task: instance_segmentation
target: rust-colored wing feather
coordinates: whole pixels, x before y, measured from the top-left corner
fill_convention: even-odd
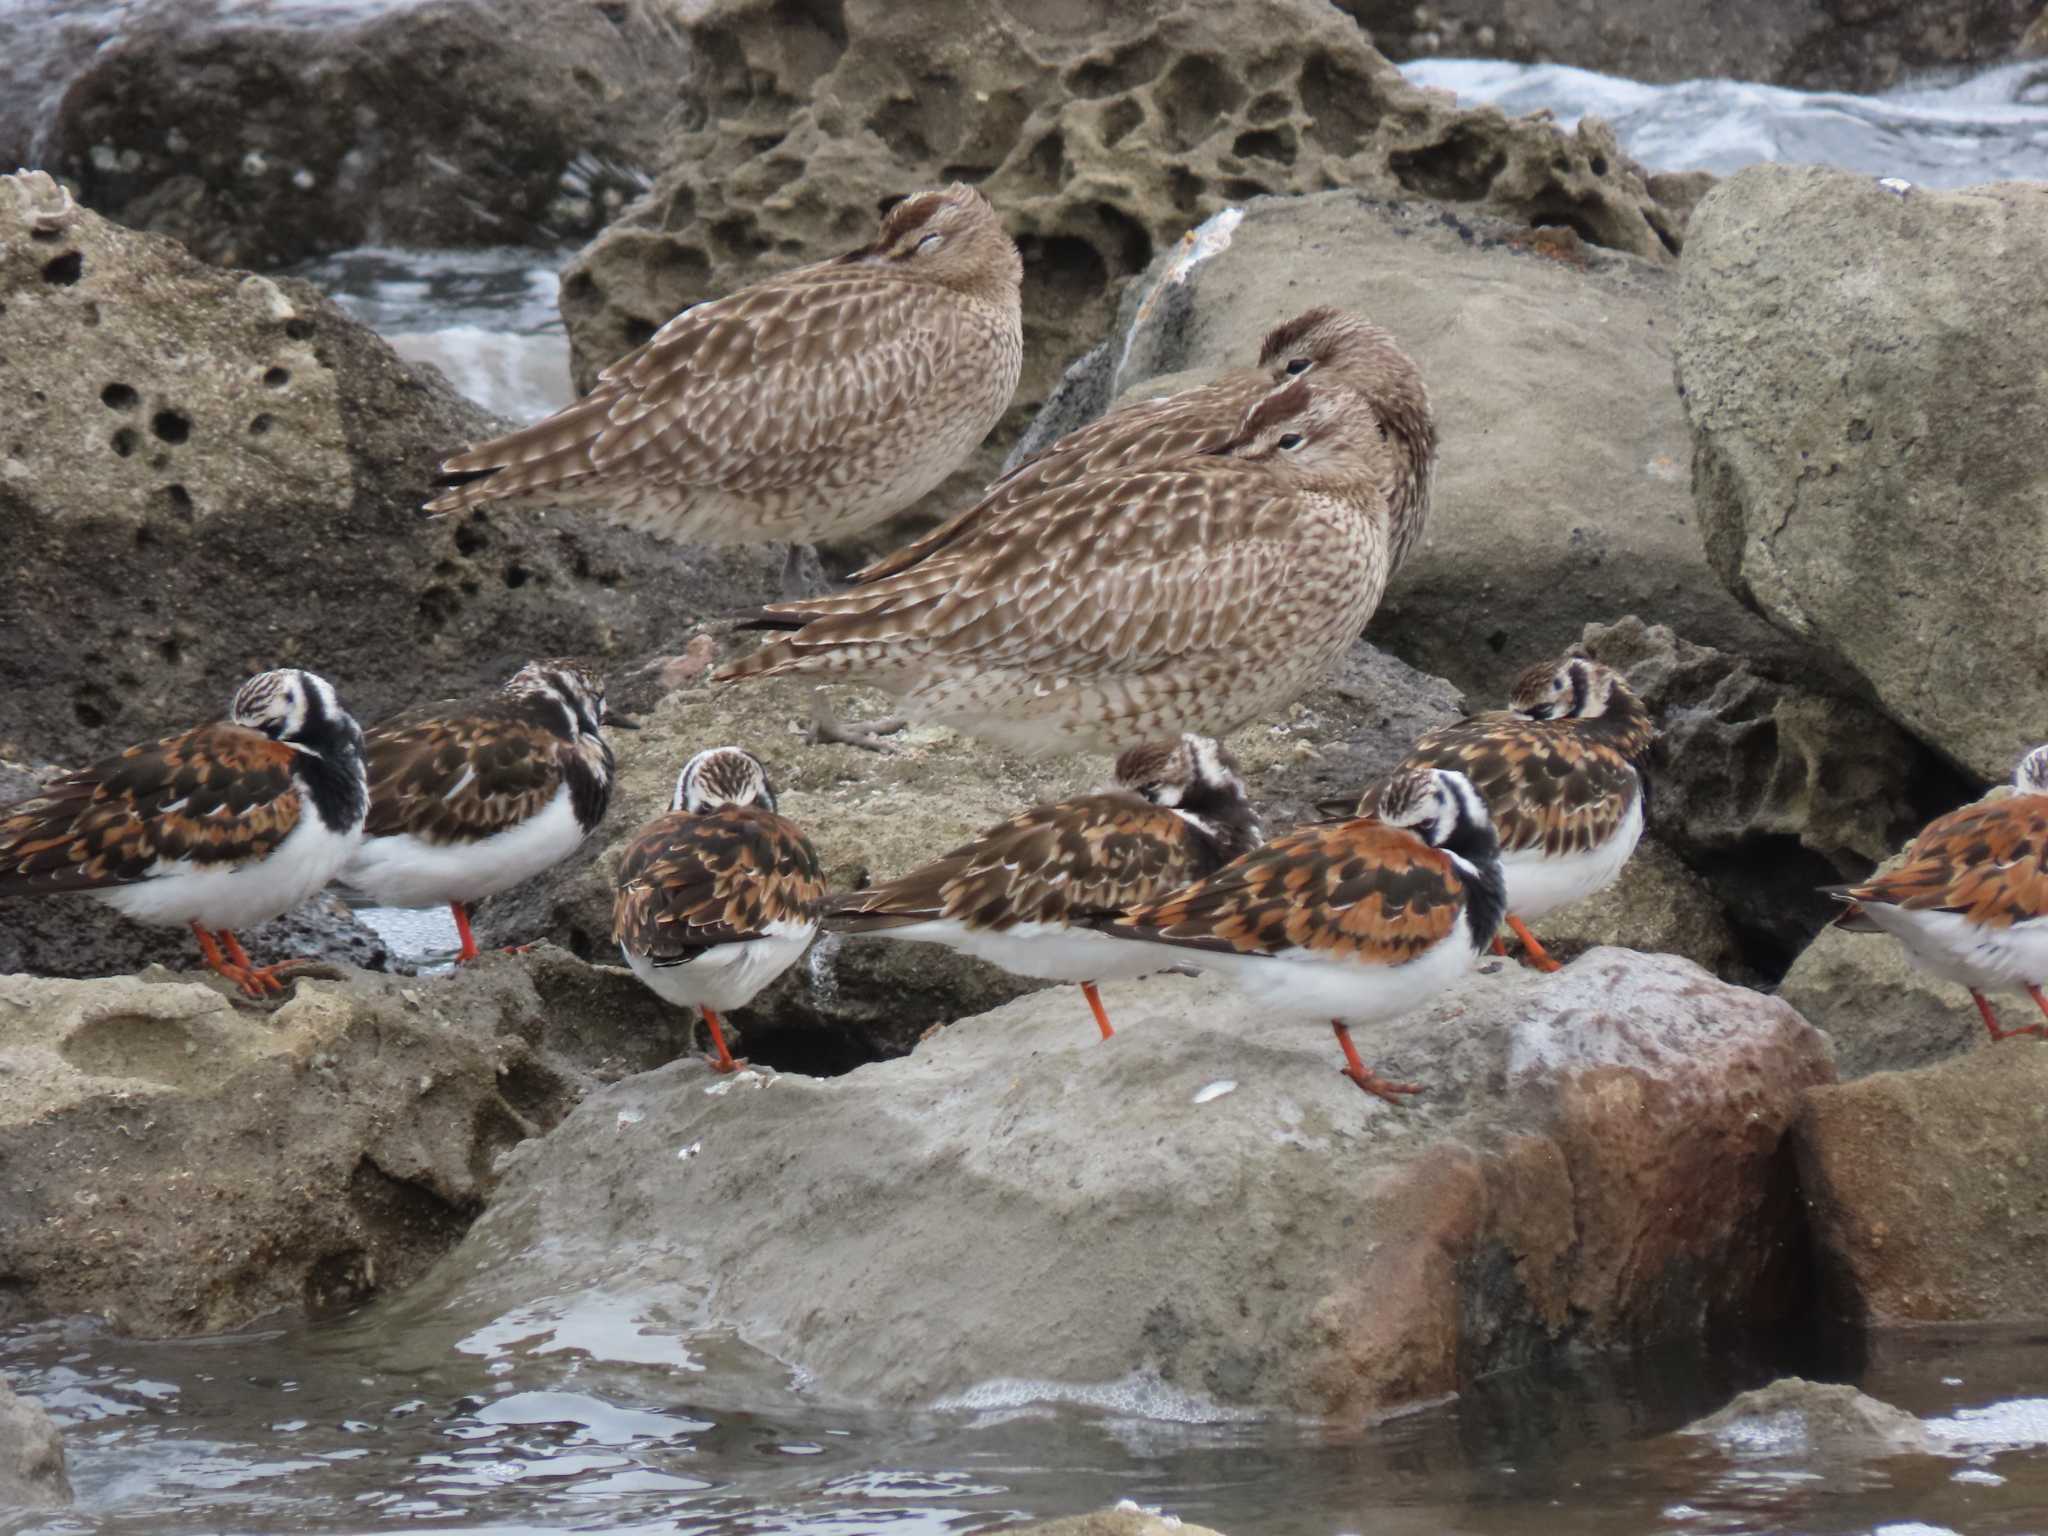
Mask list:
[[[830,927],[852,933],[879,931],[937,918],[953,919],[975,930],[1002,931],[1024,922],[1070,924],[1112,914],[1188,883],[1214,867],[1207,846],[1182,817],[1131,794],[1108,793],[1039,807],[1011,818],[942,857],[895,880],[837,899],[827,912]]]
[[[591,394],[555,416],[452,457],[442,467],[451,474],[498,473],[452,489],[428,504],[428,511],[449,511],[504,496],[564,489],[623,469],[653,484],[714,487],[737,496],[839,482],[861,458],[861,448],[900,411],[931,388],[960,321],[953,306],[930,303],[930,286],[903,273],[826,262],[685,310],[637,350],[605,369]]]
[[[1899,866],[1840,892],[1854,903],[1886,903],[1906,909],[1952,911],[1986,927],[1999,928],[2048,915],[2048,795],[2017,795],[1967,806],[1933,821],[1915,840],[1907,857]]]
[[[1256,370],[1243,370],[1175,395],[1134,402],[1068,433],[991,484],[978,502],[917,540],[853,574],[852,583],[862,585],[901,573],[980,531],[1006,511],[1036,495],[1083,478],[1160,467],[1186,456],[1213,451],[1229,443],[1250,406],[1274,387],[1271,376]]]
[[[296,824],[303,809],[293,777],[294,750],[258,732],[224,722],[135,747],[53,782],[28,799],[0,810],[0,893],[89,891],[146,880],[161,861],[218,867],[263,858],[280,844]]]
[[[1341,823],[1302,827],[1280,837],[1187,888],[1124,913],[1104,929],[1199,950],[1269,955],[1303,950],[1368,964],[1397,965],[1413,959],[1450,937],[1463,914],[1466,890],[1454,860],[1408,831],[1364,818]]]
[[[565,756],[573,749],[559,735],[504,711],[386,723],[366,734],[365,757],[371,797],[365,836],[378,837],[408,833],[434,844],[470,843],[523,823],[544,808],[562,786]]]
[[[684,963],[710,947],[765,937],[771,924],[814,922],[824,911],[826,892],[822,869],[810,841],[787,819],[755,808],[727,806],[706,815],[672,812],[651,821],[621,859],[614,910],[613,940],[659,964]]]
[[[1544,722],[1510,712],[1495,712],[1436,728],[1419,739],[1400,766],[1454,770],[1467,775],[1488,805],[1503,852],[1539,849],[1553,857],[1589,851],[1606,843],[1617,832],[1639,790],[1638,770],[1622,752],[1584,729],[1584,723],[1571,719]]]

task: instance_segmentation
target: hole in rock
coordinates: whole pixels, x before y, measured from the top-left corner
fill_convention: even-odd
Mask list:
[[[42,277],[45,282],[63,286],[75,285],[82,277],[83,263],[82,253],[74,250],[56,256],[42,267]]]
[[[110,439],[111,448],[120,457],[128,457],[133,453],[139,442],[139,434],[132,428],[124,427],[117,430]]]
[[[122,410],[132,410],[139,402],[139,393],[129,385],[117,382],[108,384],[102,391],[100,397],[104,405],[111,409]]]
[[[169,444],[182,444],[190,437],[190,420],[180,413],[167,409],[158,412],[151,420],[151,430],[156,437]]]
[[[262,381],[265,386],[272,389],[281,389],[290,383],[291,377],[289,369],[279,366],[272,366],[263,374]]]

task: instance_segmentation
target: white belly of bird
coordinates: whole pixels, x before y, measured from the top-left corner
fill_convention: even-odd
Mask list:
[[[409,833],[366,838],[343,874],[342,882],[384,906],[425,907],[482,901],[546,870],[572,854],[586,837],[572,810],[570,791],[564,785],[540,812],[521,824],[474,842],[435,844]]]
[[[1978,991],[2023,991],[2028,985],[2048,985],[2048,917],[2030,919],[2001,928],[1977,924],[1955,912],[1908,909],[1866,902],[1862,909],[1871,921],[1900,941],[1914,968]]]
[[[769,924],[764,937],[712,947],[687,963],[659,966],[621,946],[621,953],[634,974],[663,999],[683,1007],[708,1007],[723,1013],[744,1006],[795,963],[803,954],[817,930],[816,922],[797,924],[780,922]]]
[[[951,919],[937,919],[879,932],[874,937],[936,943],[983,960],[1018,976],[1073,983],[1140,977],[1182,963],[1182,956],[1156,948],[1058,924],[1025,921],[1000,932],[970,929]]]
[[[185,861],[159,864],[148,880],[94,894],[102,901],[135,921],[180,927],[195,920],[210,930],[241,930],[276,918],[324,888],[342,869],[359,843],[360,828],[336,833],[323,823],[308,804],[299,821],[268,857],[231,867],[208,868]]]
[[[1505,881],[1508,911],[1528,923],[1591,895],[1611,884],[1618,876],[1640,840],[1643,829],[1642,801],[1639,795],[1609,841],[1587,851],[1560,856],[1546,856],[1538,849],[1501,852],[1501,863]]]
[[[1410,1012],[1466,974],[1478,958],[1463,918],[1450,936],[1416,958],[1401,965],[1377,965],[1309,951],[1294,951],[1275,957],[1174,949],[1174,956],[1224,978],[1258,1007],[1288,1016],[1356,1024],[1378,1023]]]

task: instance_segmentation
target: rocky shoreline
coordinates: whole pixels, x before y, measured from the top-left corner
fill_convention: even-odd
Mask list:
[[[564,68],[599,81],[558,136],[484,152],[494,117],[456,134],[451,169],[493,217],[465,219],[411,158],[250,172],[278,113],[139,159],[205,108],[187,87],[229,44],[200,25],[140,31],[67,91],[41,173],[0,178],[0,393],[19,404],[1,448],[0,802],[169,722],[206,717],[253,666],[319,666],[365,718],[498,679],[532,654],[591,655],[646,730],[622,739],[611,815],[578,855],[480,912],[485,942],[541,944],[446,976],[408,977],[338,903],[302,906],[265,939],[330,962],[266,1013],[99,907],[0,905],[0,1322],[86,1313],[135,1336],[188,1337],[394,1295],[475,1323],[579,1289],[660,1296],[682,1331],[723,1329],[836,1405],[928,1408],[992,1383],[1075,1390],[1140,1376],[1224,1410],[1361,1417],[1564,1351],[1622,1349],[1827,1314],[1862,1324],[2040,1318],[2048,1206],[2030,1175],[2048,1047],[1985,1040],[1963,990],[1908,973],[1891,943],[1835,930],[1821,885],[1864,878],[1928,821],[1999,784],[2048,722],[2047,518],[2025,454],[2048,427],[2047,197],[2032,183],[1939,194],[1803,166],[1674,181],[1629,162],[1606,131],[1463,109],[1405,83],[1362,33],[1529,57],[1576,35],[1546,8],[1279,5],[1255,40],[1223,0],[1189,0],[1068,37],[988,0],[948,11],[854,3],[828,10],[714,3],[675,23],[579,11]],[[908,516],[824,554],[836,570],[959,508],[1019,445],[1250,359],[1271,323],[1316,302],[1365,312],[1398,334],[1428,379],[1445,444],[1432,524],[1369,629],[1324,685],[1229,743],[1275,828],[1385,773],[1421,730],[1492,707],[1525,664],[1576,647],[1624,674],[1660,728],[1647,838],[1615,888],[1537,926],[1567,969],[1547,978],[1496,962],[1373,1044],[1428,1093],[1396,1113],[1339,1083],[1320,1054],[1186,977],[1117,985],[1118,1035],[1098,1044],[1072,998],[935,947],[827,939],[735,1021],[757,1071],[715,1081],[691,1054],[691,1026],[620,970],[608,930],[617,858],[697,747],[736,741],[759,754],[839,890],[892,875],[1021,807],[1096,786],[1103,759],[1023,758],[929,727],[884,758],[802,740],[810,689],[787,681],[720,691],[707,671],[747,647],[730,615],[773,596],[775,559],[760,550],[671,546],[569,513],[417,516],[438,453],[500,426],[300,282],[249,273],[384,231],[447,244],[499,239],[503,222],[586,238],[561,294],[581,381],[685,305],[847,244],[886,192],[957,176],[979,182],[1024,248],[1026,377],[1016,407],[970,465]],[[1876,82],[1903,65],[2008,48],[2027,18],[2015,7],[1819,52],[1791,17],[1771,40],[1782,78]],[[323,37],[338,82],[308,122],[339,122],[407,49],[483,50],[468,8],[442,4]],[[531,52],[563,8],[533,3],[476,60],[510,122],[543,90]],[[1,1392],[0,1502],[61,1501],[28,1406]],[[1721,6],[1664,52],[1611,25],[1611,59],[1647,75],[1716,57],[1740,7]],[[232,42],[231,79],[279,76],[279,42],[260,26]],[[1073,1531],[1152,1529],[1127,1513]]]

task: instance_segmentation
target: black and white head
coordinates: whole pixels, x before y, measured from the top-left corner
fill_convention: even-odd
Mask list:
[[[748,807],[773,812],[777,809],[776,797],[761,761],[743,749],[728,746],[704,750],[692,757],[679,775],[670,809],[701,815],[727,806]]]
[[[1571,656],[1538,664],[1521,673],[1510,693],[1510,709],[1535,720],[1596,719],[1607,715],[1620,697],[1634,698],[1620,674],[1605,665],[1583,657]]]
[[[272,738],[319,754],[352,745],[359,751],[362,739],[358,724],[341,703],[332,685],[320,675],[293,667],[259,673],[240,686],[230,706],[230,718],[235,724],[260,732]]]
[[[1177,811],[1209,835],[1228,859],[1261,844],[1264,835],[1236,761],[1222,745],[1210,737],[1187,733],[1175,740],[1163,740],[1128,749],[1114,763],[1115,784],[1160,807]]]
[[[2022,794],[2048,794],[2048,745],[2042,745],[2031,750],[2021,758],[2016,768],[2014,781],[2016,792]]]
[[[543,700],[558,707],[562,713],[566,736],[599,738],[608,718],[604,683],[601,676],[586,664],[570,658],[530,661],[507,681],[503,692],[518,697]]]
[[[1433,847],[1456,851],[1470,859],[1473,855],[1466,850],[1470,844],[1495,845],[1495,836],[1487,806],[1467,776],[1452,770],[1408,769],[1390,776],[1380,791],[1377,813],[1382,822],[1414,831]]]

